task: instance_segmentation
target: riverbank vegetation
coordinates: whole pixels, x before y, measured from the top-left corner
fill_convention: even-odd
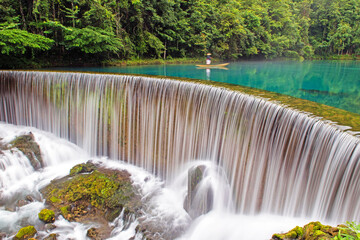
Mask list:
[[[235,60],[242,58],[265,58],[270,59],[279,57],[296,58],[327,58],[337,55],[349,55],[351,59],[360,54],[360,2],[356,0],[257,0],[253,1],[245,0],[193,0],[189,1],[179,0],[98,0],[94,1],[86,0],[0,0],[0,67],[27,66],[36,63],[40,65],[52,65],[97,64],[105,60],[114,59],[126,60],[133,59],[201,58],[210,51],[216,58]]]
[[[288,232],[280,234],[274,234],[270,240],[322,240],[326,239],[331,240],[329,239],[338,240],[356,240],[360,239],[360,225],[354,222],[348,222],[345,224],[338,225],[337,227],[333,227],[328,225],[324,225],[319,222],[311,222],[302,227],[297,226]]]

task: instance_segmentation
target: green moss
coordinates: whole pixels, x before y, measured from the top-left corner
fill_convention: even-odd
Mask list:
[[[302,237],[303,233],[303,229],[301,227],[297,226],[296,227],[288,232],[289,233],[284,234],[285,239],[286,238],[295,239],[301,237]]]
[[[297,234],[296,231],[291,231],[285,234],[285,238],[288,238],[293,239],[297,238]]]
[[[33,168],[37,170],[43,166],[43,162],[39,146],[34,140],[34,137],[32,133],[29,133],[31,134],[19,136],[12,141],[10,143],[11,146],[20,150],[30,161]]]
[[[313,235],[314,237],[323,236],[326,234],[324,232],[320,230],[316,230]]]
[[[73,176],[80,173],[89,173],[95,170],[96,168],[96,167],[93,163],[89,162],[88,163],[80,164],[74,166],[70,171],[70,176]]]
[[[303,236],[304,232],[303,228],[302,228],[298,226],[297,226],[292,230],[296,232],[298,237],[299,237]]]
[[[60,203],[60,201],[64,202],[75,202],[80,200],[89,201],[91,205],[100,209],[104,209],[105,206],[111,208],[122,206],[129,200],[133,193],[133,191],[131,183],[127,181],[122,181],[116,175],[106,174],[96,170],[88,174],[75,174],[71,180],[65,182],[60,186],[51,190],[49,198],[51,202]],[[84,170],[84,166],[75,166],[73,173],[80,169]]]
[[[14,240],[21,240],[30,238],[34,236],[37,232],[37,231],[34,226],[26,226],[28,227],[21,228],[17,234],[15,235]]]
[[[310,222],[302,228],[298,226],[288,232],[284,234],[274,234],[272,239],[294,239],[301,240],[299,239],[308,240],[315,240],[338,239],[344,239],[338,237],[354,237],[350,239],[360,239],[360,238],[355,238],[356,233],[349,229],[348,226],[342,225],[337,226],[339,227],[333,227],[328,225],[324,225],[319,222]]]
[[[105,220],[112,221],[119,215],[124,208],[126,213],[134,213],[136,214],[141,205],[141,201],[134,188],[130,179],[130,174],[125,171],[114,170],[103,168],[90,162],[84,164],[76,165],[72,170],[70,175],[63,178],[54,180],[45,188],[41,190],[48,203],[53,208],[55,212],[60,212],[67,220],[82,221],[88,217],[91,218],[95,215],[102,216]]]
[[[77,165],[73,167],[70,171],[70,175],[72,176],[81,172],[83,168],[83,166],[81,165]]]
[[[283,240],[285,237],[281,234],[274,234],[272,237],[272,239],[281,240]]]
[[[60,203],[63,201],[61,199],[54,196],[51,196],[50,199],[51,202],[54,203]]]
[[[38,215],[39,219],[46,223],[53,223],[55,220],[55,215],[54,211],[47,209],[43,209],[43,211],[42,209]]]
[[[60,207],[60,211],[62,215],[66,218],[68,216],[69,212],[69,206],[62,206],[64,207]]]

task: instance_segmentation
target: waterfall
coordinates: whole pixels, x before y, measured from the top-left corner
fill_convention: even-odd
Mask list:
[[[359,139],[318,118],[260,98],[204,84],[157,78],[103,74],[13,71],[0,71],[0,121],[20,125],[32,126],[69,140],[93,155],[108,156],[113,159],[120,159],[150,171],[168,182],[172,182],[187,163],[199,160],[207,160],[224,172],[232,193],[229,197],[234,202],[237,213],[248,214],[268,213],[287,216],[311,217],[333,221],[360,220],[360,191],[358,187],[360,179],[360,152]]]

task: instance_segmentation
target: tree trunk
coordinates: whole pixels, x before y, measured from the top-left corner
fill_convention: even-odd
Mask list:
[[[20,13],[21,13],[23,25],[25,30],[27,30],[27,28],[25,16],[23,10],[22,4],[22,0],[19,0]]]
[[[166,48],[167,42],[165,40],[165,45],[163,58],[165,61],[166,57]]]

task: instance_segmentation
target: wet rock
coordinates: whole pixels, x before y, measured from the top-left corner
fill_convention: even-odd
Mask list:
[[[5,210],[11,212],[15,212],[16,210],[16,206],[5,206]]]
[[[153,240],[162,240],[171,239],[175,239],[180,236],[179,235],[173,234],[165,230],[169,230],[162,224],[157,223],[159,222],[148,220],[150,219],[142,219],[144,220],[140,220],[140,224],[136,227],[136,231],[137,233],[141,233],[142,238],[140,239]]]
[[[0,151],[0,155],[4,153],[2,152],[7,149],[6,143],[5,145],[3,142],[1,142],[3,139],[4,138],[0,138]]]
[[[7,234],[3,232],[0,232],[0,240],[5,239]]]
[[[46,231],[50,231],[56,228],[56,225],[55,225],[51,223],[47,223],[49,224],[45,224],[44,228]]]
[[[42,240],[57,240],[57,234],[51,234],[49,235]]]
[[[100,236],[99,235],[99,231],[95,228],[91,228],[89,229],[88,230],[86,236],[93,240],[101,240]]]
[[[20,200],[19,199],[16,205],[16,207],[21,207],[27,205],[29,202],[23,199]]]
[[[93,172],[97,168],[95,164],[90,161],[86,162],[88,163],[79,164],[74,166],[70,171],[70,176],[73,176],[77,174],[84,173],[89,173]]]
[[[28,195],[23,199],[18,200],[15,206],[17,208],[24,206],[34,201],[34,198],[30,195]]]
[[[47,207],[55,212],[55,214],[60,214],[69,221],[74,221],[84,223],[94,222],[100,226],[97,230],[98,236],[102,239],[109,237],[112,229],[108,223],[114,220],[124,210],[125,214],[138,214],[141,204],[141,198],[132,184],[129,173],[125,171],[114,170],[105,168],[99,165],[91,162],[83,164],[77,165],[71,170],[71,174],[61,179],[53,180],[48,186],[41,190],[46,201]]]
[[[19,136],[13,140],[10,144],[11,148],[16,148],[20,150],[29,160],[34,169],[37,170],[44,166],[39,146],[35,141],[33,134],[31,132],[28,134]]]
[[[34,226],[26,226],[28,227],[21,228],[18,233],[17,233],[13,239],[16,240],[20,240],[29,239],[33,237],[34,237],[37,232],[37,231]]]
[[[320,240],[333,239],[337,236],[342,235],[348,235],[356,237],[356,233],[354,232],[346,226],[341,226],[335,227],[324,225],[319,222],[311,222],[302,228],[298,226],[288,232],[279,234],[280,233],[272,235],[272,240]],[[341,230],[341,233],[338,232]]]
[[[34,197],[30,195],[27,195],[25,198],[26,201],[30,202],[34,202]]]
[[[39,219],[46,223],[53,223],[55,220],[55,215],[54,211],[47,209],[42,209],[38,215]]]
[[[211,187],[200,189],[200,185],[203,179],[204,179],[204,175],[206,170],[206,166],[202,165],[198,165],[188,170],[188,189],[187,196],[184,203],[184,207],[191,217],[195,218],[210,211],[213,206],[213,191]]]

